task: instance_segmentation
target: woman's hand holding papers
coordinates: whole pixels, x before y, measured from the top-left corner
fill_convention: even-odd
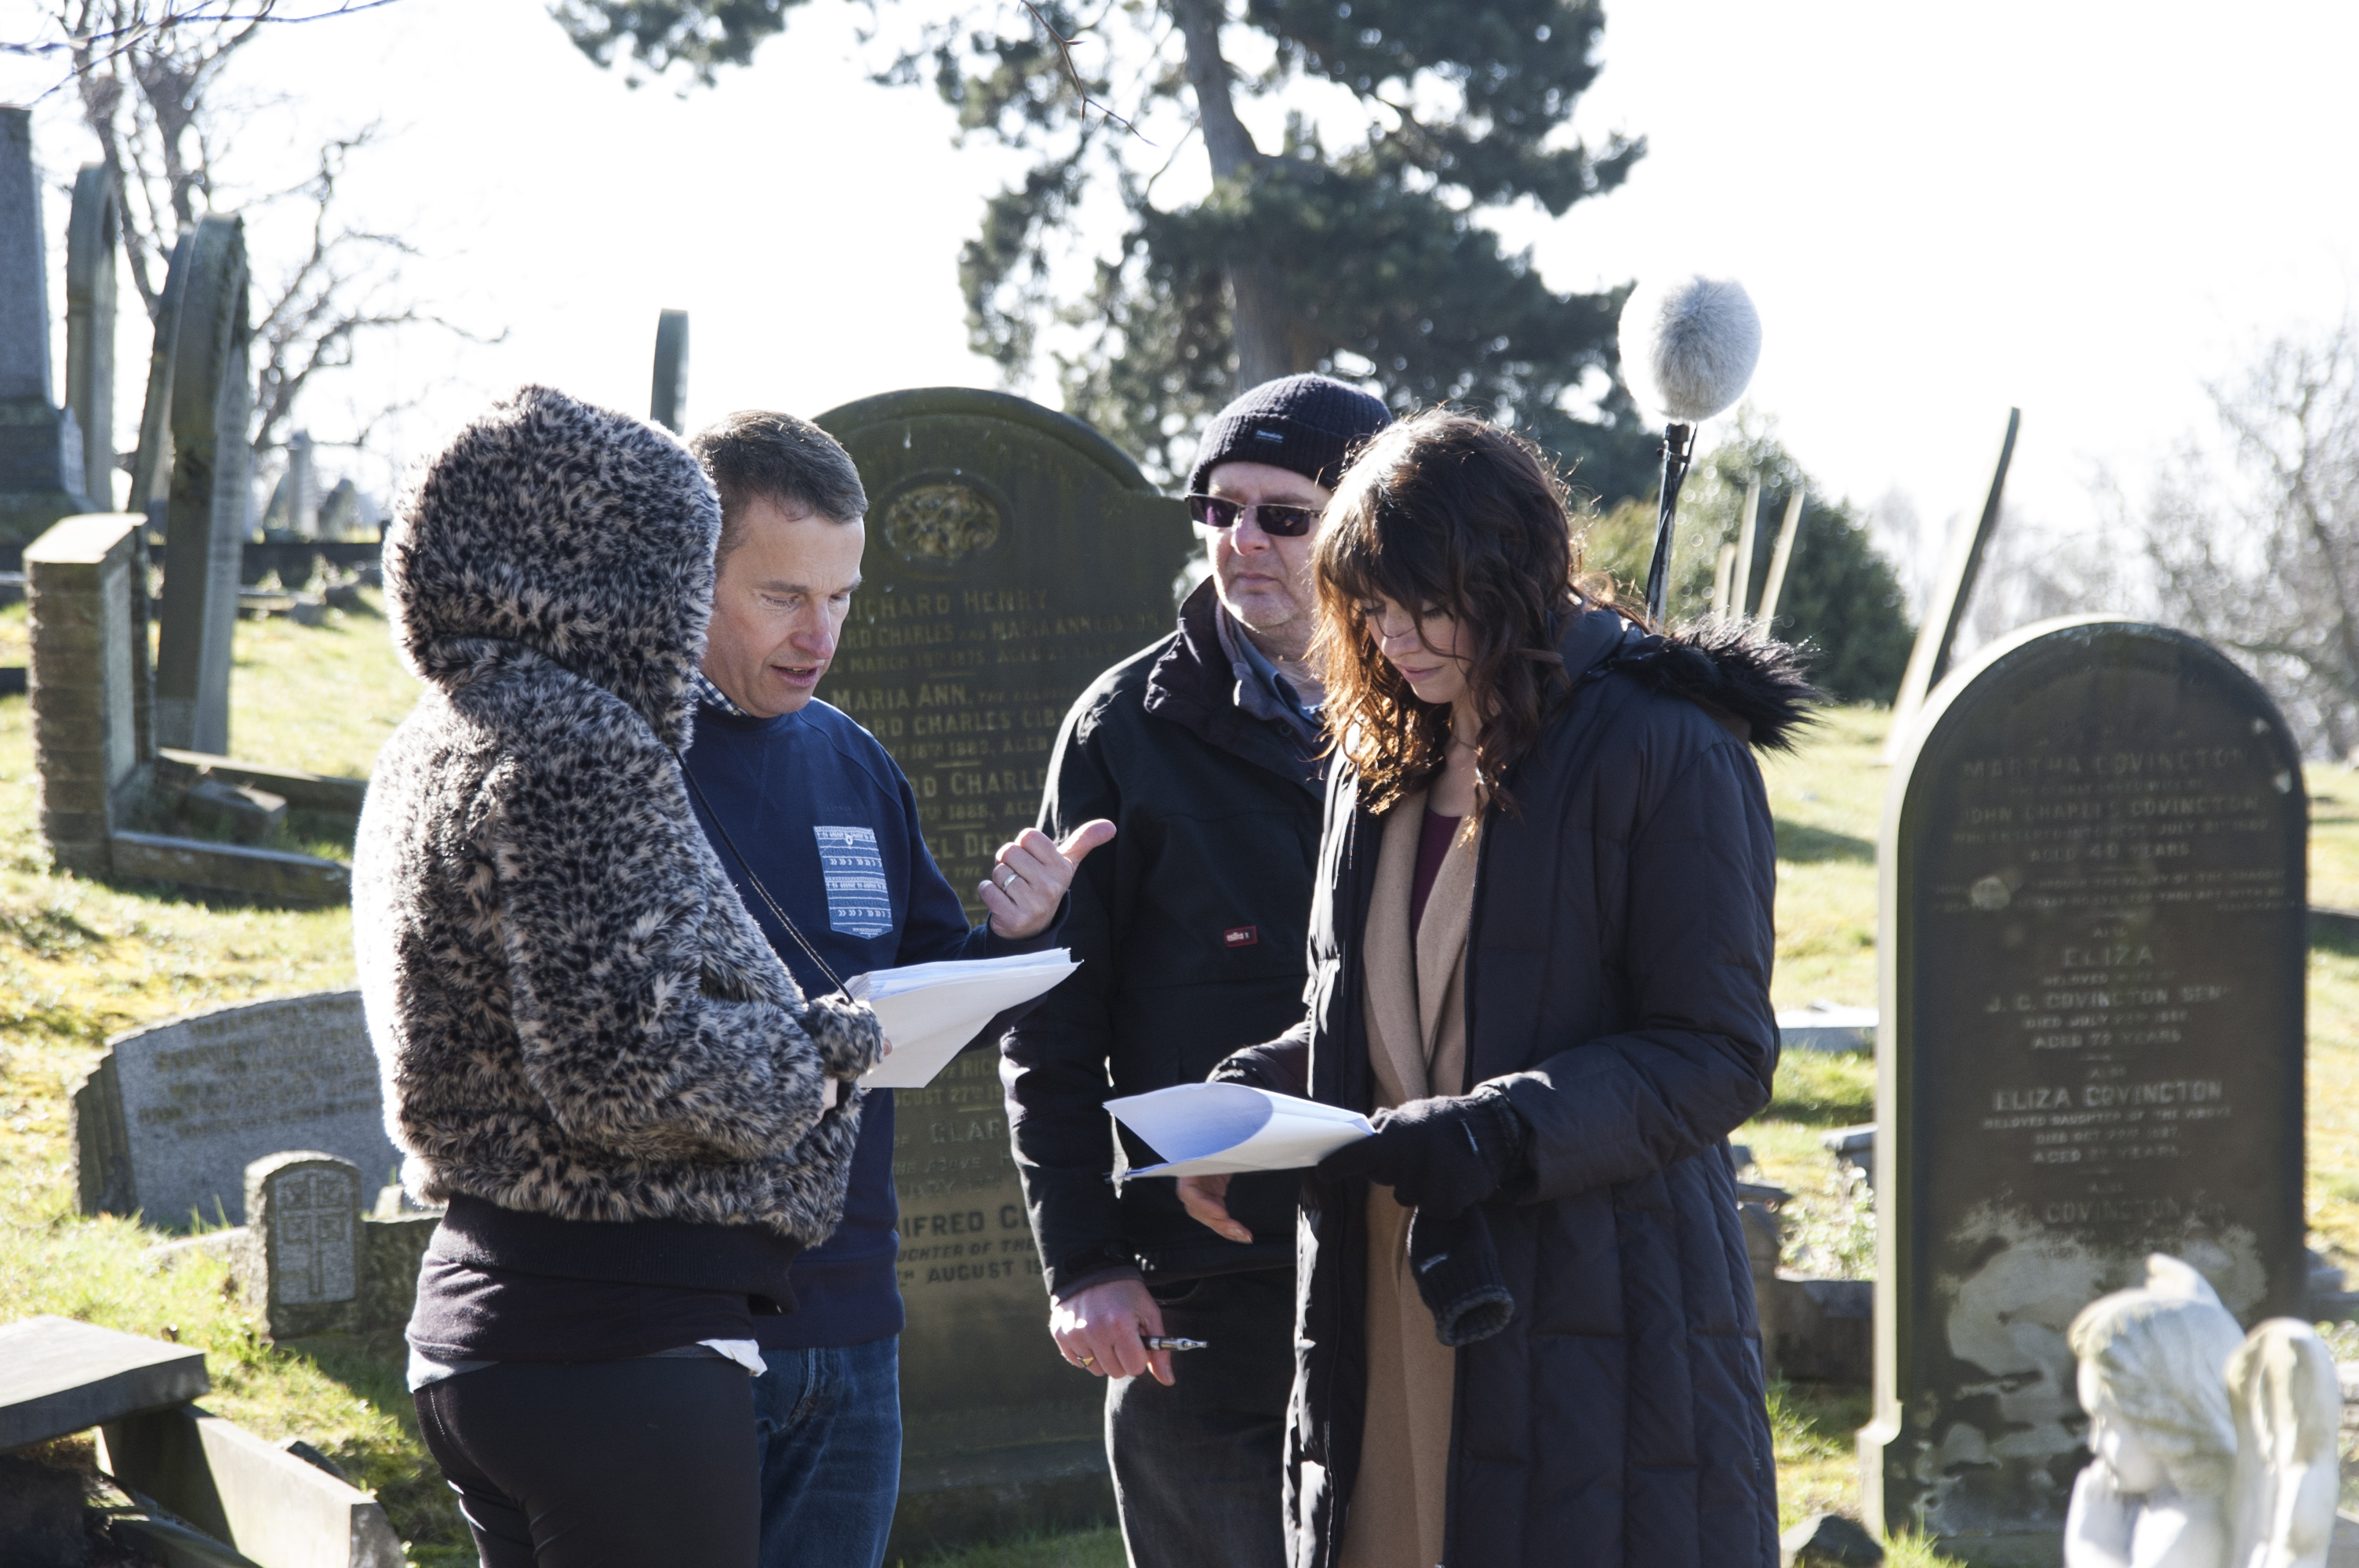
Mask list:
[[[1090,851],[1114,838],[1116,829],[1111,820],[1096,819],[1076,827],[1060,845],[1036,829],[1027,829],[998,850],[989,880],[978,885],[978,895],[989,912],[992,929],[1004,940],[1023,940],[1045,932],[1060,906],[1078,865]]]
[[[822,1109],[832,1109],[839,1104],[841,1098],[840,1080],[831,1076],[824,1080],[822,1098]],[[877,1054],[877,1061],[879,1065],[893,1053],[893,1044],[889,1037],[884,1037]]]
[[[1176,1183],[1178,1197],[1190,1216],[1231,1241],[1250,1244],[1254,1238],[1249,1228],[1234,1218],[1225,1206],[1225,1195],[1232,1177],[1227,1173],[1180,1177]]]

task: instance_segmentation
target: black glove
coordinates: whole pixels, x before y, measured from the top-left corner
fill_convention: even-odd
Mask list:
[[[1285,1087],[1275,1081],[1264,1056],[1256,1047],[1247,1047],[1232,1054],[1214,1067],[1204,1081],[1212,1083],[1235,1083],[1274,1093],[1286,1093]]]
[[[1506,1284],[1487,1220],[1481,1207],[1471,1207],[1455,1217],[1439,1217],[1433,1209],[1420,1207],[1412,1215],[1408,1234],[1408,1258],[1419,1294],[1432,1314],[1440,1344],[1452,1349],[1494,1336],[1506,1325],[1515,1313],[1514,1298]]]
[[[1525,1133],[1523,1119],[1503,1096],[1495,1092],[1421,1099],[1374,1115],[1375,1136],[1341,1149],[1319,1162],[1318,1174],[1329,1179],[1359,1177],[1391,1187],[1398,1203],[1444,1217],[1459,1216],[1495,1194],[1521,1167]]]

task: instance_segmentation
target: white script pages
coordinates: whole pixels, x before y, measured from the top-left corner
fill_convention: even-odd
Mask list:
[[[854,999],[870,1004],[893,1048],[889,1056],[860,1078],[862,1087],[913,1088],[927,1086],[998,1013],[1043,995],[1079,968],[1065,948],[1000,958],[924,963],[853,977],[844,987]]]
[[[1350,1110],[1239,1084],[1200,1082],[1106,1101],[1106,1108],[1167,1160],[1165,1163],[1131,1170],[1129,1176],[1184,1176],[1299,1168],[1312,1165],[1336,1150],[1374,1134],[1366,1118]]]

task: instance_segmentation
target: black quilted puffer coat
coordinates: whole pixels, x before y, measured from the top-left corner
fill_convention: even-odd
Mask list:
[[[1575,681],[1536,748],[1507,778],[1521,816],[1494,809],[1481,846],[1465,967],[1469,1084],[1500,1085],[1530,1129],[1526,1172],[1484,1207],[1516,1308],[1506,1330],[1458,1350],[1445,1568],[1773,1568],[1778,1557],[1773,1460],[1748,1265],[1723,1140],[1768,1099],[1778,1041],[1769,1001],[1775,854],[1763,784],[1746,745],[1782,745],[1811,695],[1782,647],[1725,631],[1666,641],[1593,610],[1573,618],[1559,647]],[[1287,1503],[1294,1568],[1329,1568],[1338,1558],[1361,1448],[1365,1379],[1365,1183],[1306,1179],[1299,1232],[1301,1315]],[[1340,764],[1329,800],[1312,919],[1310,1018],[1286,1039],[1249,1051],[1258,1078],[1364,1111],[1375,1095],[1363,1020],[1362,932],[1383,835],[1380,819],[1359,807],[1356,774]]]

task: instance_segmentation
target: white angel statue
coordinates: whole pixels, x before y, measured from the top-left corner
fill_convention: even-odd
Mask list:
[[[2338,1485],[2339,1387],[2332,1355],[2310,1325],[2292,1319],[2269,1319],[2245,1336],[2202,1277],[2182,1260],[2158,1254],[2149,1257],[2145,1284],[2101,1298],[2079,1313],[2069,1331],[2094,1462],[2082,1468],[2074,1489],[2065,1530],[2065,1568],[2325,1568]]]

